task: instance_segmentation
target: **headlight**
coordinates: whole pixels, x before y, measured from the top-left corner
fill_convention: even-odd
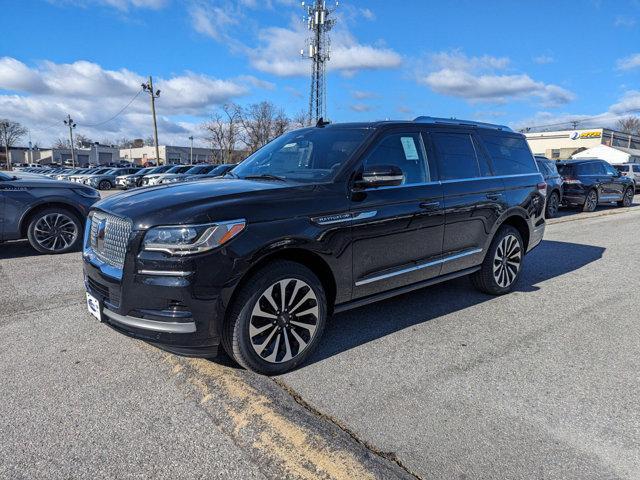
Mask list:
[[[204,252],[223,245],[244,230],[247,222],[243,219],[212,224],[177,226],[168,226],[154,227],[147,231],[143,244],[144,251],[162,251],[174,255],[186,255]]]
[[[73,189],[76,193],[84,197],[89,198],[100,198],[100,194],[97,190],[93,189],[85,188],[87,189]]]

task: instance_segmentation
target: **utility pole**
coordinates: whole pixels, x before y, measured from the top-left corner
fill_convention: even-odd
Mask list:
[[[73,138],[73,129],[76,128],[76,125],[68,113],[68,117],[67,120],[64,120],[64,124],[68,126],[69,128],[70,141],[72,157],[72,168],[75,168],[75,150]]]
[[[156,158],[156,163],[159,167],[160,163],[160,160],[158,138],[157,123],[155,105],[155,99],[160,96],[160,90],[154,91],[152,76],[149,76],[148,82],[141,85],[145,92],[149,93],[151,100],[151,107],[153,120],[154,134],[154,139]]]
[[[190,149],[190,164],[193,165],[193,145],[194,137],[192,136],[190,136],[188,137],[191,142]]]
[[[305,7],[305,2],[302,3],[303,8],[306,8],[308,28],[311,32],[309,40],[309,50],[307,54],[308,58],[312,60],[312,68],[311,83],[309,101],[309,123],[311,124],[327,116],[326,107],[326,62],[330,60],[330,39],[328,33],[335,24],[335,20],[329,18],[334,10],[328,9],[325,0],[312,0],[311,5]],[[301,56],[305,55],[304,50],[301,50]]]
[[[3,131],[3,135],[2,138],[4,139],[5,147],[6,163],[6,167],[7,171],[11,171],[11,162],[9,156],[9,146],[8,133],[7,131],[9,127],[10,126],[8,122],[2,122],[0,125]]]
[[[572,125],[574,130],[577,129],[578,126],[580,122],[576,120],[572,121],[571,122]]]

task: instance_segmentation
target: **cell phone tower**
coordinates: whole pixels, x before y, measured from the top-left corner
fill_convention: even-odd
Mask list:
[[[330,59],[330,40],[329,33],[336,21],[329,16],[336,10],[327,8],[325,0],[312,0],[309,5],[302,1],[302,5],[306,10],[305,20],[311,33],[308,43],[308,53],[301,49],[301,56],[307,56],[312,62],[312,70],[309,103],[309,125],[318,122],[321,118],[326,119],[326,64]],[[334,5],[338,7],[338,1]]]

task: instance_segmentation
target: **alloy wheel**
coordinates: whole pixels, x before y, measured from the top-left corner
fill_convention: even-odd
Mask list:
[[[595,191],[591,191],[588,195],[586,201],[586,206],[585,210],[589,212],[590,212],[594,211],[597,207],[598,197],[597,193]]]
[[[319,307],[318,300],[314,291],[307,283],[299,279],[287,278],[274,283],[265,290],[258,299],[253,308],[249,325],[249,337],[254,351],[260,358],[270,363],[281,363],[289,361],[297,357],[305,350],[315,337],[319,318]]]
[[[628,207],[632,205],[635,193],[633,188],[628,188],[625,193],[623,200],[623,205],[624,207]]]
[[[508,287],[515,281],[520,269],[522,261],[522,249],[519,241],[514,235],[508,234],[499,243],[494,256],[493,269],[493,275],[496,282],[500,287],[504,288]]]
[[[60,213],[50,213],[41,217],[35,225],[34,232],[34,237],[37,243],[44,249],[54,252],[63,250],[74,244],[79,234],[77,226],[71,218],[64,214]]]
[[[553,218],[557,215],[559,208],[559,199],[557,194],[553,193],[549,199],[547,207],[547,217],[549,218]]]

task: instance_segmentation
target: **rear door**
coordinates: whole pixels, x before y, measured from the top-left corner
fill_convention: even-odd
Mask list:
[[[436,158],[439,177],[443,187],[445,219],[442,275],[474,266],[480,263],[484,255],[483,249],[488,236],[501,213],[505,208],[504,185],[501,179],[494,176],[489,160],[473,130],[435,128],[429,131],[428,142]]]
[[[636,188],[640,185],[640,164],[635,164],[631,166],[633,171],[633,177],[631,177],[635,180]]]

